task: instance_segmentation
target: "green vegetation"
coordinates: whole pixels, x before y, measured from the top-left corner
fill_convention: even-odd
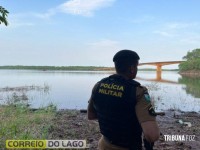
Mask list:
[[[49,135],[49,132],[48,132],[52,125],[52,121],[55,116],[56,112],[56,107],[52,104],[47,107],[36,110],[31,109],[26,106],[26,105],[21,104],[17,105],[12,104],[8,105],[0,106],[0,148],[5,148],[5,141],[8,139],[28,140],[39,139],[48,139]]]
[[[0,24],[3,23],[7,26],[8,25],[7,16],[9,12],[4,8],[1,6],[0,7]]]
[[[191,71],[189,70],[198,71],[200,70],[200,49],[198,48],[199,49],[195,49],[190,52],[191,51],[188,51],[186,56],[185,56],[182,58],[186,60],[186,61],[181,63],[179,66],[179,68],[181,72],[186,71]]]
[[[10,139],[10,140],[14,139],[19,140],[32,140],[37,139],[41,140],[45,139],[49,139],[51,133],[49,131],[54,123],[53,124],[53,119],[54,119],[57,112],[56,106],[52,104],[49,104],[48,106],[37,109],[33,108],[30,108],[30,102],[29,100],[31,99],[27,94],[28,91],[34,91],[43,92],[45,93],[49,91],[49,86],[45,84],[43,85],[45,86],[34,86],[36,85],[28,86],[10,87],[0,88],[0,92],[7,92],[8,94],[7,93],[5,97],[3,95],[2,100],[3,100],[5,105],[0,105],[0,149],[5,148],[5,144],[6,140]],[[0,97],[4,94],[0,93]]]
[[[26,70],[44,70],[42,71],[51,70],[61,70],[76,71],[102,71],[100,70],[106,71],[113,70],[113,68],[109,67],[104,67],[88,66],[23,66],[19,65],[17,66],[0,66],[0,69],[11,69]]]
[[[72,71],[113,71],[115,70],[114,67],[107,67],[91,66],[26,66],[19,65],[15,66],[0,66],[0,69],[9,69],[14,70],[12,69],[19,70],[40,70],[44,71],[51,70],[55,70]],[[148,68],[142,68],[144,69],[139,69],[139,71],[156,71],[156,69]],[[164,71],[178,71],[178,69],[161,69]]]
[[[179,78],[178,82],[182,84],[184,84],[187,86],[185,87],[184,88],[187,93],[187,94],[191,94],[193,96],[197,98],[200,98],[200,77],[188,77],[184,76],[181,78]]]

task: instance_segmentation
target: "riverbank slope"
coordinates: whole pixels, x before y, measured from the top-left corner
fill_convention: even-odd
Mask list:
[[[184,76],[193,77],[200,77],[200,70],[188,70],[186,71],[182,71],[178,73],[182,75]]]
[[[200,114],[193,112],[184,112],[172,110],[164,112],[167,114],[164,116],[158,116],[157,119],[160,129],[161,135],[159,141],[156,142],[154,149],[157,150],[171,150],[175,149],[188,150],[192,149],[193,150],[199,150],[200,144]],[[93,150],[97,149],[98,140],[101,136],[99,131],[98,122],[94,121],[88,121],[86,113],[81,113],[77,110],[62,110],[57,113],[55,118],[53,121],[53,125],[49,131],[49,138],[52,139],[86,139],[88,144],[90,144],[90,149]],[[173,141],[165,141],[164,135],[194,135],[194,141],[177,141],[179,142]],[[184,124],[180,124],[183,122],[190,122],[192,126]]]
[[[0,148],[5,148],[5,141],[8,139],[27,140],[31,140],[35,139],[39,140],[44,139],[51,140],[49,139],[56,140],[62,139],[65,140],[86,140],[90,150],[94,150],[97,149],[98,141],[101,136],[99,129],[98,122],[96,121],[88,121],[86,113],[82,113],[78,110],[61,110],[57,111],[53,105],[40,109],[30,109],[26,107],[21,107],[14,105],[8,106],[0,106],[0,120],[1,118],[0,127]],[[171,150],[175,149],[188,150],[199,150],[200,144],[200,114],[193,112],[184,112],[172,110],[164,112],[167,114],[164,116],[158,116],[157,119],[160,129],[161,134],[159,141],[156,142],[154,148],[156,150]],[[166,141],[163,135],[181,135],[185,136],[190,135],[193,141]]]

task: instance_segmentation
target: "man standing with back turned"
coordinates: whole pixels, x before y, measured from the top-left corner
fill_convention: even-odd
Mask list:
[[[89,101],[88,110],[88,119],[91,120],[98,119],[100,129],[102,136],[99,141],[98,148],[100,150],[142,150],[142,131],[147,142],[152,143],[159,139],[159,129],[155,117],[154,112],[147,89],[132,79],[136,77],[139,58],[138,54],[136,52],[129,50],[121,50],[114,55],[113,59],[114,65],[115,63],[116,74],[110,76],[101,80],[94,86],[91,97]]]

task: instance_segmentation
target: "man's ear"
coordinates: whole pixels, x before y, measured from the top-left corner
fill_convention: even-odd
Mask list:
[[[135,71],[135,66],[133,65],[130,67],[131,73],[134,73]]]

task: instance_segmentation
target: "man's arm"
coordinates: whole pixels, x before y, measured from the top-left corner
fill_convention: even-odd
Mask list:
[[[154,111],[151,104],[150,98],[148,92],[146,88],[141,86],[137,88],[137,103],[135,109],[136,107],[136,114],[141,125],[145,138],[148,142],[152,143],[159,139],[159,137],[160,133],[159,128],[157,124],[155,114],[151,112]]]
[[[87,110],[87,115],[89,120],[93,120],[97,119],[96,111],[95,110],[93,104],[93,100],[90,98]]]
[[[93,98],[94,100],[94,94],[98,85],[98,82],[93,88],[91,96],[88,103],[87,114],[89,120],[93,120],[97,119],[97,116],[94,106]]]
[[[148,142],[152,143],[158,140],[159,138],[160,133],[159,130],[158,126],[156,121],[145,121],[147,122],[143,122],[141,123],[141,127],[142,127],[145,138]]]

